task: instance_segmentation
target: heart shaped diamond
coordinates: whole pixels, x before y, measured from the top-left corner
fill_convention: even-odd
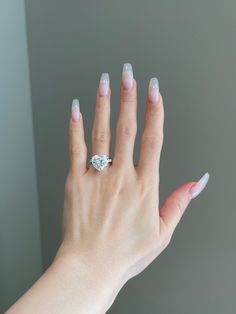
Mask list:
[[[95,155],[91,158],[91,162],[94,167],[99,171],[102,171],[108,164],[108,158],[104,155],[98,156],[100,155]]]

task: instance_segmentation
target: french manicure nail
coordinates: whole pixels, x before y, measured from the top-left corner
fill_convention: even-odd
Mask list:
[[[201,177],[199,181],[194,184],[191,188],[189,192],[192,198],[195,198],[197,196],[203,191],[207,184],[210,176],[208,172],[206,173]]]
[[[72,120],[75,122],[78,122],[80,118],[80,106],[79,101],[78,99],[74,99],[72,102],[71,113]]]
[[[159,82],[157,78],[156,77],[152,77],[154,78],[151,78],[149,84],[148,93],[149,101],[151,101],[153,103],[158,102],[160,94],[159,91]]]
[[[102,73],[100,80],[99,87],[99,92],[100,96],[104,97],[105,96],[108,94],[110,82],[109,81],[109,74],[107,73]]]
[[[131,89],[133,85],[133,74],[132,65],[129,63],[124,63],[122,73],[122,84],[125,89]]]

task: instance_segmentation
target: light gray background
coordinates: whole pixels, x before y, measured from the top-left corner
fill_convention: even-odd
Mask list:
[[[141,274],[128,282],[120,293],[109,313],[214,314],[234,314],[236,309],[236,232],[235,169],[236,151],[235,147],[236,87],[236,36],[236,2],[232,0],[221,1],[217,0],[141,1],[122,0],[118,1],[92,1],[26,0],[26,10],[34,131],[43,269],[51,262],[60,241],[60,229],[63,201],[64,183],[68,169],[67,134],[71,102],[74,97],[79,97],[86,127],[86,136],[89,149],[97,84],[102,72],[110,72],[112,92],[112,130],[114,135],[115,123],[118,112],[119,87],[123,62],[131,62],[138,85],[139,102],[138,113],[139,128],[135,152],[135,162],[138,158],[139,142],[142,129],[147,87],[150,77],[157,75],[165,102],[165,137],[161,165],[161,202],[172,191],[185,181],[198,179],[206,170],[210,172],[211,178],[207,188],[189,207],[175,233],[174,238],[166,251]],[[9,193],[12,185],[27,189],[16,180],[10,185],[4,184],[5,192]],[[20,141],[22,149],[29,159],[29,153],[24,149],[26,136],[22,130]],[[4,137],[3,145],[9,145],[10,137]],[[17,284],[23,286],[22,279],[16,278]],[[10,148],[3,153],[11,157]],[[25,123],[30,123],[29,116],[25,115]],[[15,233],[15,227],[9,223],[9,228]],[[21,219],[29,217],[21,211]],[[15,167],[18,161],[8,161]],[[30,257],[32,253],[30,246],[27,253]],[[11,80],[3,83],[9,87]],[[12,207],[10,202],[3,208]],[[9,169],[10,175],[14,177],[13,171]]]
[[[42,271],[41,259],[38,202],[35,163],[31,100],[26,35],[24,1],[0,0],[0,313],[3,313],[4,309],[11,304],[21,295],[23,291],[27,290],[38,277]]]

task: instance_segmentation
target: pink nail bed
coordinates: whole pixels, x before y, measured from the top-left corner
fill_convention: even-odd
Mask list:
[[[79,101],[78,99],[74,99],[72,102],[71,113],[72,120],[75,122],[78,122],[80,119],[80,108]]]
[[[103,97],[108,95],[110,82],[109,81],[109,74],[107,73],[102,73],[100,80],[99,87],[99,95]]]
[[[151,78],[149,84],[148,93],[148,97],[150,102],[154,103],[158,102],[160,94],[159,91],[159,84],[158,79],[154,77],[155,78]]]
[[[133,74],[132,65],[130,63],[126,63],[123,65],[122,76],[122,84],[125,89],[131,89],[133,85]]]
[[[197,182],[191,187],[189,192],[191,196],[191,198],[195,198],[197,196],[203,191],[207,184],[210,176],[208,172],[206,173],[202,176],[198,182]]]

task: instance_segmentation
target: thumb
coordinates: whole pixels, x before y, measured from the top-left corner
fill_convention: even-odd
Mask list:
[[[187,207],[191,200],[200,194],[206,186],[210,177],[208,172],[202,176],[198,182],[194,182],[194,181],[186,183],[181,186],[172,193],[165,201],[160,211],[160,217],[164,223],[167,228],[168,233],[171,234],[173,233]]]

